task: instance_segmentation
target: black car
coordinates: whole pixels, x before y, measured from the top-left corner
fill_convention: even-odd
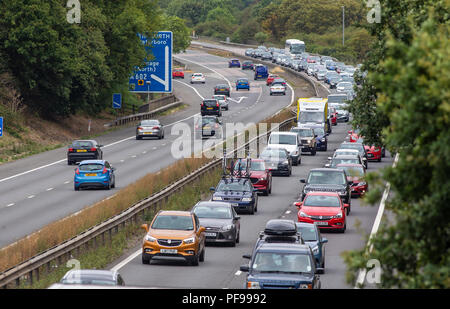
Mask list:
[[[339,169],[331,168],[318,168],[314,169],[311,169],[307,179],[301,179],[300,182],[305,184],[302,190],[302,195],[301,199],[303,200],[308,192],[320,191],[325,192],[334,192],[338,193],[344,203],[349,204],[348,212],[350,212],[351,202],[351,187],[352,181],[348,181],[345,171]]]
[[[240,218],[236,213],[230,203],[225,202],[205,201],[198,202],[191,211],[196,214],[199,220],[201,226],[206,228],[205,234],[206,238],[206,243],[227,243],[234,247],[239,242],[240,234]]]
[[[215,86],[214,91],[214,95],[221,95],[219,94],[225,95],[229,97],[230,95],[230,89],[229,85],[225,84],[219,84]]]
[[[266,148],[260,155],[260,159],[264,160],[266,164],[266,168],[272,172],[272,175],[281,175],[290,176],[292,173],[292,158],[286,150],[282,148]]]
[[[201,117],[196,117],[196,121],[194,129],[195,135],[195,137],[199,139],[207,137],[221,137],[222,135],[222,124],[220,120],[219,120],[217,116],[205,116]]]
[[[72,142],[68,149],[67,156],[67,160],[68,166],[84,160],[98,160],[103,159],[103,153],[101,149],[102,145],[98,144],[96,140],[77,140]]]
[[[221,109],[219,102],[215,99],[206,99],[202,101],[201,106],[201,116],[208,115],[214,115],[219,117],[222,116]]]

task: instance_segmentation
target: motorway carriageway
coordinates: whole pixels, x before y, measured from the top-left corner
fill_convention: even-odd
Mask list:
[[[77,192],[73,189],[74,166],[67,166],[66,154],[67,148],[65,147],[39,154],[0,166],[0,247],[6,246],[57,220],[78,212],[85,207],[112,196],[119,190],[151,172],[156,172],[176,161],[171,152],[172,141],[180,137],[169,134],[176,123],[183,121],[193,128],[193,116],[199,114],[201,98],[212,98],[214,86],[220,83],[234,83],[238,77],[247,77],[251,82],[251,91],[241,90],[236,92],[232,87],[230,107],[229,111],[223,111],[223,123],[231,122],[247,124],[251,122],[258,122],[274,114],[291,103],[293,96],[292,90],[288,89],[286,96],[269,96],[269,89],[263,80],[253,81],[253,72],[228,67],[228,59],[215,56],[199,51],[190,51],[176,56],[177,60],[186,63],[191,71],[204,73],[206,77],[206,84],[190,84],[189,73],[185,78],[174,81],[174,94],[190,106],[185,109],[160,119],[165,126],[165,140],[135,140],[135,127],[122,129],[94,139],[105,146],[103,158],[116,167],[116,188],[110,191],[104,190],[84,190]]]

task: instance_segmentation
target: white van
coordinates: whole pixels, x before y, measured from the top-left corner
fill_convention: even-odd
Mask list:
[[[301,164],[301,150],[302,146],[301,142],[297,133],[293,132],[272,132],[269,138],[268,143],[268,148],[283,148],[287,150],[289,154],[292,159],[292,164],[295,165]]]

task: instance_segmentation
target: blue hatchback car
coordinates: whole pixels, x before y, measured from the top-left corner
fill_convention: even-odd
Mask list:
[[[229,68],[236,67],[240,68],[241,66],[240,61],[237,59],[231,59],[230,61],[229,59],[228,66]]]
[[[328,242],[327,238],[321,236],[320,231],[316,224],[306,223],[300,222],[296,222],[297,230],[306,244],[309,245],[312,250],[316,263],[316,267],[321,269],[325,269],[325,249],[324,244]],[[324,273],[324,271],[321,272]]]
[[[212,197],[212,201],[221,201],[231,203],[236,212],[240,212],[244,211],[253,214],[257,211],[258,197],[257,192],[258,190],[254,188],[249,178],[223,177],[219,182],[216,188],[212,187],[209,189],[213,192]]]
[[[110,189],[115,187],[115,176],[114,174],[115,168],[111,166],[109,162],[104,160],[83,160],[75,170],[74,183],[74,190],[77,191],[81,188],[99,188]]]
[[[238,91],[240,89],[245,89],[250,90],[250,84],[247,78],[241,78],[236,81],[236,91]]]

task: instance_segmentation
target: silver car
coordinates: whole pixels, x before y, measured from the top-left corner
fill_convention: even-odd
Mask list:
[[[160,120],[143,120],[137,125],[136,132],[136,139],[139,140],[143,138],[144,137],[156,137],[159,139],[163,139],[164,137],[164,129],[163,125],[158,121]]]
[[[218,101],[220,106],[222,110],[229,110],[229,103],[227,97],[224,95],[215,95],[212,97]]]
[[[240,234],[240,218],[230,203],[211,201],[200,201],[193,207],[192,212],[196,214],[199,220],[201,226],[206,228],[205,234],[207,243],[227,243],[234,247],[239,242]]]

